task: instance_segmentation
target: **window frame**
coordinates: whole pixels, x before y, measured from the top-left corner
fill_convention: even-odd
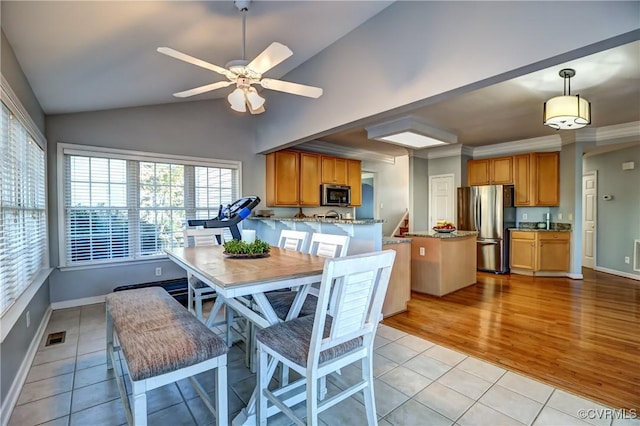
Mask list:
[[[45,213],[46,227],[45,232],[44,265],[17,297],[15,301],[4,312],[0,313],[0,320],[2,324],[0,328],[2,343],[12,330],[35,295],[46,281],[53,269],[50,265],[50,235],[49,231],[50,223],[48,191],[49,193],[48,170],[48,145],[45,137],[11,88],[4,76],[0,75],[0,98],[17,120],[24,126],[26,130],[43,152],[45,159],[44,163]]]
[[[67,258],[67,242],[65,212],[65,184],[66,172],[65,155],[98,156],[106,158],[132,160],[142,162],[164,162],[192,166],[224,168],[236,169],[238,178],[237,186],[239,197],[242,193],[242,162],[235,160],[225,160],[187,156],[111,148],[100,147],[59,142],[57,146],[57,191],[58,195],[57,204],[58,221],[57,225],[59,238],[58,245],[59,269],[63,271],[88,269],[120,266],[124,264],[138,264],[146,262],[155,262],[167,258],[167,254],[150,255],[143,258],[115,260],[116,259],[96,260],[80,264],[70,263]],[[185,201],[185,209],[188,209]]]

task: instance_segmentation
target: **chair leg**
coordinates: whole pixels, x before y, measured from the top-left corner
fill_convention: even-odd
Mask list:
[[[132,412],[133,422],[134,426],[147,426],[147,408],[146,393],[144,392],[133,395],[133,414]]]
[[[225,361],[225,365],[221,365],[215,369],[216,383],[216,426],[227,426],[228,422],[228,401],[227,378],[227,372],[226,359]]]
[[[194,308],[193,304],[194,302],[194,298],[193,296],[194,290],[192,286],[190,280],[193,278],[189,277],[188,278],[188,304],[187,308],[190,312],[194,312]]]
[[[257,416],[256,421],[259,426],[267,426],[267,399],[262,390],[267,389],[270,379],[267,366],[268,359],[268,355],[266,351],[261,350],[261,347],[258,343],[258,357],[257,378],[258,382],[257,391],[257,397],[258,399],[256,408],[257,410],[256,414]]]
[[[108,349],[110,344],[113,348],[114,343],[113,334],[113,321],[108,311],[106,314],[106,344]],[[108,351],[106,356],[107,360],[107,369],[109,370],[113,369],[112,360]]]
[[[233,334],[232,327],[234,320],[234,312],[229,306],[225,306],[225,312],[226,334],[226,338],[227,346],[230,347],[233,345]]]
[[[363,391],[368,425],[377,425],[377,419],[375,402],[373,373],[372,358],[370,354],[361,360],[362,374],[362,379],[366,381],[368,385]]]
[[[203,317],[202,310],[203,306],[202,298],[202,294],[194,289],[195,297],[195,306],[196,318],[201,321],[203,321]]]
[[[307,375],[306,390],[307,397],[306,398],[306,424],[309,426],[315,426],[319,424],[318,421],[318,377],[312,373]]]

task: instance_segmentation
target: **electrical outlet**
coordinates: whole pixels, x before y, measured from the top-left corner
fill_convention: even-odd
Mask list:
[[[162,274],[162,268],[160,267],[156,267],[155,270],[155,276],[161,276]]]
[[[528,219],[528,215],[527,213],[523,213],[522,215],[522,219],[524,220]]]
[[[568,216],[568,220],[573,220],[573,216],[572,213],[569,213]]]
[[[562,213],[558,213],[558,220],[562,220],[563,216]]]
[[[383,206],[383,204],[381,201],[380,205],[380,209],[381,209],[385,208]]]
[[[425,249],[424,247],[420,247],[419,250],[419,255],[421,256],[425,256]]]
[[[626,264],[630,264],[630,258],[629,256],[625,256],[624,260]]]
[[[26,314],[26,327],[29,328],[30,326],[31,321],[30,320],[30,311],[27,311]]]

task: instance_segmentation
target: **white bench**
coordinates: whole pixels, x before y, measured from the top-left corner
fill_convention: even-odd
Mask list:
[[[112,369],[117,360],[123,361],[123,377],[116,373],[115,375],[129,425],[143,426],[147,424],[146,392],[188,377],[203,401],[216,417],[217,425],[228,425],[227,388],[227,356],[228,348],[225,342],[191,314],[160,286],[111,293],[106,297],[107,341],[107,368]],[[193,376],[209,370],[216,376],[216,402],[211,401],[202,387]],[[125,371],[129,374],[132,390],[132,409],[124,383]],[[119,345],[114,345],[114,334]],[[117,351],[121,357],[116,358]]]

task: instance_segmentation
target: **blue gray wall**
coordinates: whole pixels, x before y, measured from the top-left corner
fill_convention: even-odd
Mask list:
[[[597,207],[597,243],[596,266],[639,276],[640,272],[633,271],[633,248],[634,240],[640,239],[640,146],[589,156],[584,157],[584,171],[597,171],[597,192],[598,196]],[[622,170],[622,163],[632,161],[636,164],[634,170]],[[603,195],[612,195],[613,197],[609,202],[602,199]],[[624,261],[625,256],[630,257],[631,261],[628,265]]]

